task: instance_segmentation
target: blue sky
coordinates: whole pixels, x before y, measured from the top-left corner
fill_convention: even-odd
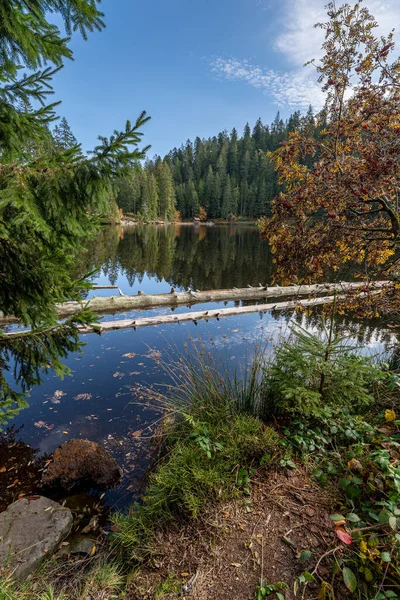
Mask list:
[[[147,3],[136,0],[102,0],[107,28],[100,33],[92,33],[86,43],[76,33],[71,42],[75,60],[67,63],[55,80],[56,98],[63,100],[59,112],[66,117],[85,151],[92,148],[99,134],[108,135],[116,128],[121,128],[128,117],[133,121],[142,109],[146,110],[153,120],[145,126],[145,143],[153,146],[148,155],[165,153],[195,136],[206,137],[234,127],[241,131],[247,120],[252,125],[259,116],[268,124],[279,109],[284,117],[297,109],[304,110],[311,103],[318,108],[323,100],[312,67],[303,68],[304,61],[320,55],[322,33],[312,27],[314,22],[325,19],[324,0],[153,0]],[[400,0],[370,0],[365,3],[371,10],[386,32],[392,27],[400,27]]]

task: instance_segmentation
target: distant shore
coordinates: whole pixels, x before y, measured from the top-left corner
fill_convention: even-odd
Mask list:
[[[185,221],[162,221],[158,220],[152,221],[139,221],[134,219],[126,218],[122,218],[119,222],[115,223],[125,227],[125,226],[148,225],[169,225],[190,226],[199,227],[203,226],[211,227],[217,225],[233,225],[237,226],[246,225],[250,225],[257,226],[257,220],[239,221],[230,221],[218,219],[217,220],[201,222]]]

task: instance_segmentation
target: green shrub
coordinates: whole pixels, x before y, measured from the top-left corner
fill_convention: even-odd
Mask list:
[[[264,408],[272,414],[283,414],[306,417],[323,415],[326,406],[336,407],[341,406],[354,410],[373,402],[372,388],[375,383],[384,377],[383,373],[374,363],[372,359],[355,353],[358,349],[346,342],[346,338],[333,336],[333,323],[329,331],[325,330],[323,335],[312,334],[297,325],[292,328],[292,338],[285,341],[277,348],[273,362],[266,367],[264,382]]]

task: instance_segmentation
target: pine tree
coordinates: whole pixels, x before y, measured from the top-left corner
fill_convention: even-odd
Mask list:
[[[78,142],[73,133],[70,127],[66,118],[62,117],[60,124],[55,126],[53,133],[54,147],[59,151],[71,149],[78,145]]]
[[[186,186],[185,195],[185,203],[188,208],[189,216],[194,217],[199,217],[200,206],[198,196],[193,180],[190,180]]]
[[[134,160],[143,158],[145,150],[137,149],[142,137],[141,128],[148,119],[143,112],[133,125],[128,121],[123,131],[115,131],[110,138],[102,137],[90,156],[83,156],[76,145],[55,153],[46,151],[46,143],[49,139],[49,124],[55,121],[57,103],[47,104],[47,96],[52,93],[52,80],[65,58],[72,58],[68,37],[62,37],[58,28],[47,21],[48,12],[61,13],[68,36],[77,29],[85,38],[92,29],[103,29],[103,19],[95,0],[36,0],[32,2],[10,0],[0,2],[0,188],[3,194],[0,209],[0,311],[5,315],[15,315],[23,324],[31,326],[32,330],[10,338],[0,332],[0,422],[24,405],[23,391],[40,382],[42,370],[54,369],[60,374],[67,372],[60,359],[80,347],[77,325],[90,321],[94,317],[85,309],[62,325],[58,325],[55,304],[70,299],[81,299],[81,291],[89,285],[84,281],[75,281],[72,274],[76,255],[89,236],[95,231],[96,215],[105,210],[114,182]],[[4,375],[12,366],[19,391],[14,390]],[[20,73],[24,67],[29,73]]]
[[[155,175],[151,170],[145,170],[143,174],[141,194],[142,202],[141,217],[147,220],[154,220],[157,218],[158,208],[158,194],[157,183]]]
[[[175,194],[171,171],[167,162],[162,161],[159,157],[156,162],[155,169],[154,171],[157,183],[158,197],[158,216],[164,220],[172,219],[176,208]]]

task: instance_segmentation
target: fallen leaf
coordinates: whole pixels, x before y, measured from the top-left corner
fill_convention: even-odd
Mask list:
[[[231,565],[237,568],[240,568],[242,565],[239,563],[231,563]]]
[[[76,400],[89,400],[92,398],[92,394],[88,393],[80,393],[73,398]]]
[[[138,430],[132,433],[132,437],[136,437],[134,438],[140,437],[141,433],[142,435],[143,430]]]
[[[349,545],[353,542],[352,538],[348,533],[343,530],[339,528],[337,529],[336,530],[336,534],[339,539],[344,543],[347,545]]]
[[[1,468],[0,469],[0,473],[5,472],[6,471],[6,467],[5,466]]]
[[[385,419],[387,422],[391,422],[395,420],[396,420],[396,414],[394,410],[387,409],[386,411],[385,409]]]
[[[70,432],[66,431],[61,432],[66,435],[68,435],[68,433]]]

